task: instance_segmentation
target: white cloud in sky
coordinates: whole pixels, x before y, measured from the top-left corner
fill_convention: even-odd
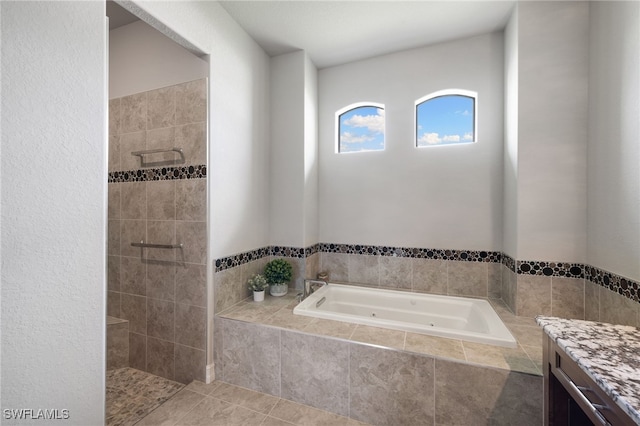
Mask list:
[[[462,111],[461,109],[460,111],[456,111],[456,114],[465,116],[469,116],[471,114],[470,111],[466,110]]]
[[[445,135],[441,137],[438,133],[424,133],[418,140],[418,146],[435,145],[443,143],[469,142],[473,140],[473,136],[472,133],[466,133],[462,136],[456,134],[452,135]]]
[[[442,139],[440,138],[438,133],[424,133],[418,140],[419,145],[433,145],[438,144],[442,142]]]
[[[343,124],[350,126],[361,128],[367,128],[370,132],[375,133],[384,133],[384,125],[385,113],[384,109],[377,109],[377,115],[368,115],[364,116],[360,115],[354,115],[348,119],[344,120]]]
[[[343,143],[363,143],[371,141],[375,139],[373,136],[367,135],[355,135],[349,132],[343,132],[340,136],[340,142]]]

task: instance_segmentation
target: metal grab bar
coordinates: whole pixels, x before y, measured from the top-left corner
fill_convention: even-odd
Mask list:
[[[145,243],[144,240],[143,240],[138,243],[134,242],[131,243],[131,246],[135,247],[150,248],[171,249],[183,248],[183,244],[182,243],[176,244],[161,244]]]
[[[143,156],[157,153],[170,152],[175,152],[179,153],[183,161],[185,159],[183,150],[184,149],[176,147],[172,147],[174,148],[159,149],[155,149],[131,152],[132,157],[133,156],[138,156],[142,158]]]

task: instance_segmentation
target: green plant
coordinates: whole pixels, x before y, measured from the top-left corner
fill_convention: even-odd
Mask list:
[[[268,287],[268,283],[266,277],[260,274],[255,274],[250,278],[248,280],[248,286],[250,290],[256,291],[258,292],[263,291]]]
[[[266,268],[265,266],[264,274],[269,284],[275,284],[286,283],[290,281],[292,277],[292,265],[287,261],[283,259],[276,259],[267,263]]]

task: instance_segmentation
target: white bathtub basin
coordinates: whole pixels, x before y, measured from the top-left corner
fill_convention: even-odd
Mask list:
[[[517,347],[517,342],[491,306],[486,300],[461,297],[445,296],[334,284],[330,284],[321,288],[295,307],[294,314],[367,325],[400,330],[417,333],[513,348]]]

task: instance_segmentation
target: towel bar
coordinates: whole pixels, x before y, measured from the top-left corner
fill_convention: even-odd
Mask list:
[[[137,247],[148,248],[174,249],[179,248],[183,248],[183,244],[182,243],[176,244],[161,244],[145,243],[144,240],[139,242],[133,242],[132,241],[131,246]]]

